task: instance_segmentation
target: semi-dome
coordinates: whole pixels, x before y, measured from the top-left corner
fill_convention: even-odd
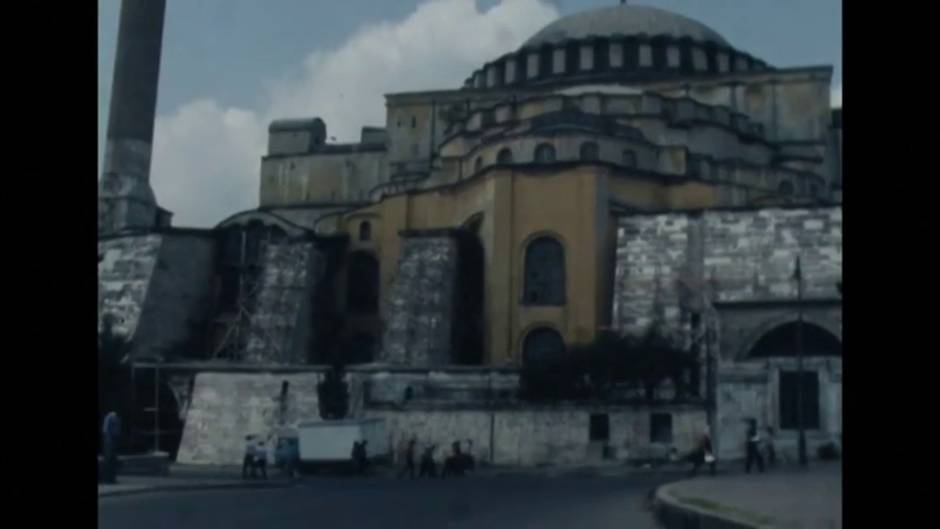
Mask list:
[[[600,37],[645,35],[650,37],[659,36],[668,36],[676,39],[689,38],[701,42],[711,42],[724,46],[731,46],[720,34],[699,22],[675,13],[660,9],[646,6],[619,5],[581,12],[560,18],[539,31],[524,43],[524,47],[538,46],[546,44],[556,44],[572,39],[582,39],[590,37]]]
[[[622,5],[594,9],[560,18],[543,28],[525,42],[524,47],[556,44],[572,39],[582,39],[590,37],[599,37],[645,35],[650,37],[665,36],[677,39],[688,38],[701,42],[712,42],[724,46],[730,46],[726,40],[714,30],[702,23],[681,15],[653,7]]]

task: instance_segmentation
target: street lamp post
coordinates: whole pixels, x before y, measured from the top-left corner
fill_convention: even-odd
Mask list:
[[[808,463],[807,458],[804,422],[803,389],[803,342],[802,338],[803,316],[802,295],[803,285],[800,256],[797,255],[794,277],[797,283],[797,307],[798,317],[796,333],[797,361],[797,415],[798,437],[798,453],[800,465],[805,467]]]

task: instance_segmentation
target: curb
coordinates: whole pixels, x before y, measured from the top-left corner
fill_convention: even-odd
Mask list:
[[[176,485],[141,486],[141,488],[129,490],[119,490],[100,492],[98,494],[98,498],[125,496],[167,492],[185,492],[234,489],[272,489],[293,487],[294,483],[227,483],[223,484]]]
[[[671,485],[666,485],[656,489],[655,498],[653,504],[654,513],[664,529],[769,529],[770,525],[745,522],[741,520],[722,515],[706,509],[680,503],[668,494]]]

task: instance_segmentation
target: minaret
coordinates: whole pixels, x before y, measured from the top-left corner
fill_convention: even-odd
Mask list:
[[[98,234],[111,233],[130,228],[146,229],[168,224],[168,213],[158,208],[149,180],[154,122],[166,0],[122,0],[102,176],[99,185]]]

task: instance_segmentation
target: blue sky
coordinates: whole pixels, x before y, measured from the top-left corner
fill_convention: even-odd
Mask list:
[[[457,87],[476,66],[515,47],[554,18],[587,9],[616,4],[617,0],[348,0],[342,2],[315,0],[168,0],[156,124],[152,183],[159,203],[176,213],[174,225],[209,227],[235,211],[257,206],[258,173],[268,120],[278,117],[320,115],[326,120],[330,135],[342,140],[354,140],[361,125],[384,125],[382,92]],[[734,46],[748,51],[775,66],[833,65],[833,86],[841,102],[842,0],[646,0],[636,3],[668,9],[696,19],[718,31]],[[106,125],[120,0],[99,0],[99,42],[98,101],[99,173]]]

